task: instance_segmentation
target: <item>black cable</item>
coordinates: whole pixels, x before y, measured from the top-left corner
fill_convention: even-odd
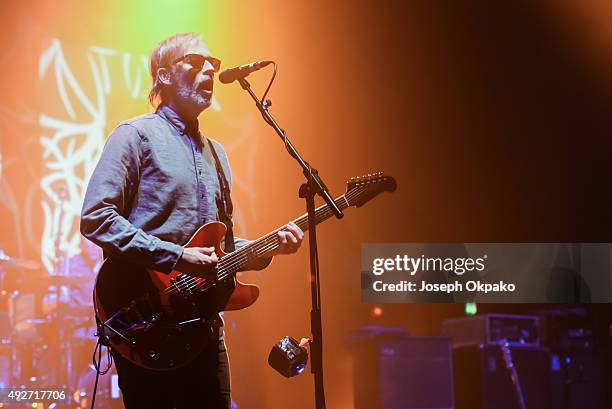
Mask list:
[[[107,346],[107,367],[103,370],[100,369],[101,365],[102,350],[103,346],[98,338],[96,346],[95,346],[92,358],[92,362],[96,371],[96,377],[93,392],[91,405],[91,409],[95,408],[94,407],[97,392],[97,388],[100,375],[104,375],[109,372],[112,366],[112,356],[110,352],[110,348]],[[97,360],[96,357],[96,352],[97,354]]]
[[[272,62],[274,69],[272,77],[260,101],[263,105],[263,103],[273,83],[277,73],[277,65],[273,60]]]
[[[272,61],[273,67],[273,74],[263,95],[260,99],[260,104],[267,110],[269,106],[268,102],[266,102],[266,98],[269,92],[277,74],[277,66],[276,62]],[[294,154],[291,151],[288,145],[288,139],[284,130],[282,130],[282,136],[285,147],[291,156],[295,158]],[[267,119],[264,115],[264,120],[270,125],[274,125]]]
[[[267,110],[270,105],[266,102],[266,98],[276,77],[277,73],[277,66],[276,62],[272,61],[273,67],[273,74],[269,82],[263,95],[259,100],[260,104]],[[296,158],[288,146],[288,139],[285,131],[281,129],[283,141],[286,149],[292,157]],[[270,125],[274,125],[263,115],[265,121]]]

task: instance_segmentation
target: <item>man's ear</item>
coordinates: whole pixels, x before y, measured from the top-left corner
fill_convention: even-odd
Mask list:
[[[165,85],[171,85],[172,83],[172,77],[169,70],[166,68],[162,67],[157,70],[157,77],[160,82]]]

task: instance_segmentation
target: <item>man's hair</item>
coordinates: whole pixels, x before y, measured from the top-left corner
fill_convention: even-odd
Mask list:
[[[158,69],[162,67],[171,68],[170,65],[175,59],[181,57],[190,46],[203,43],[199,34],[195,33],[178,33],[161,41],[151,53],[150,58],[150,72],[152,80],[152,86],[149,95],[149,102],[155,107],[159,102],[163,100],[163,85],[159,79],[157,73]]]

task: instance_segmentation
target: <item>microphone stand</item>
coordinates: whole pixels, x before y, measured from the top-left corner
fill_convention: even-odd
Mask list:
[[[310,316],[312,337],[311,344],[311,371],[314,375],[315,397],[315,409],[325,409],[324,383],[323,381],[322,336],[321,303],[317,244],[316,235],[316,219],[314,201],[314,195],[320,195],[338,219],[342,218],[343,214],[330,195],[328,190],[317,171],[304,160],[289,140],[285,132],[278,124],[269,112],[270,100],[260,101],[252,90],[248,81],[243,77],[237,79],[241,86],[253,99],[263,118],[276,132],[284,143],[289,154],[298,162],[306,179],[305,183],[300,186],[299,197],[305,199],[308,214],[311,286],[312,307]]]

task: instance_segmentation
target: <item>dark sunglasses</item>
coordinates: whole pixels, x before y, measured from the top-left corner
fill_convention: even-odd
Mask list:
[[[208,62],[212,65],[214,72],[218,72],[220,70],[221,62],[220,60],[211,56],[205,56],[198,54],[187,54],[174,60],[171,65],[177,64],[177,63],[182,61],[192,66],[192,69],[201,70],[205,63]]]

